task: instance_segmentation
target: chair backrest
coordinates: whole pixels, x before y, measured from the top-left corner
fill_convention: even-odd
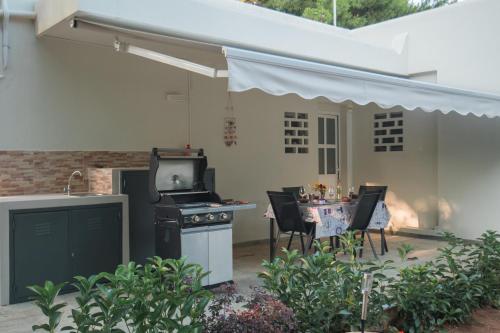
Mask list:
[[[297,200],[293,194],[289,192],[278,192],[268,191],[267,193],[271,203],[275,217],[277,223],[280,231],[285,232],[293,231],[298,232],[307,232],[304,221],[303,222]]]
[[[295,186],[297,187],[284,187],[281,189],[285,192],[293,193],[296,199],[298,200],[300,197],[300,191],[301,187],[299,186]]]
[[[359,188],[358,195],[360,198],[363,194],[370,193],[379,193],[379,200],[384,202],[386,194],[388,186],[373,186],[361,185]]]
[[[370,222],[373,215],[375,209],[379,200],[379,193],[366,193],[360,197],[354,216],[349,227],[350,230],[365,230],[368,226]]]

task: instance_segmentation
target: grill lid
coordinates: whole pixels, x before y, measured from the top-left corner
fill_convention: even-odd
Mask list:
[[[150,167],[149,188],[151,201],[156,202],[160,201],[162,194],[188,194],[192,192],[199,192],[206,191],[203,180],[203,176],[207,167],[207,159],[202,149],[181,149],[153,148],[150,157]]]

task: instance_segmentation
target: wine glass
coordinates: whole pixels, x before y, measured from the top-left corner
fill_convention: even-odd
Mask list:
[[[304,199],[305,195],[306,197],[306,192],[303,186],[301,186],[299,190],[299,195],[301,199]]]
[[[332,199],[335,195],[335,190],[334,186],[329,186],[328,189],[328,194],[330,199]]]
[[[350,199],[351,197],[351,200],[354,194],[354,188],[352,185],[349,189],[348,195]]]

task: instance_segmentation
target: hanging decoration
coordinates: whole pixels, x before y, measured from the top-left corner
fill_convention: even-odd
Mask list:
[[[234,109],[230,92],[228,92],[228,95],[226,107],[226,111],[228,115],[224,119],[224,140],[226,147],[230,147],[234,145],[237,145],[236,118],[234,115]]]

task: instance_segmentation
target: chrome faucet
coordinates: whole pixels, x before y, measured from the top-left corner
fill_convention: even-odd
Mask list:
[[[82,173],[80,171],[76,170],[71,175],[68,180],[68,184],[66,188],[67,195],[70,196],[71,194],[71,182],[73,178],[73,177],[78,176],[82,177]]]

